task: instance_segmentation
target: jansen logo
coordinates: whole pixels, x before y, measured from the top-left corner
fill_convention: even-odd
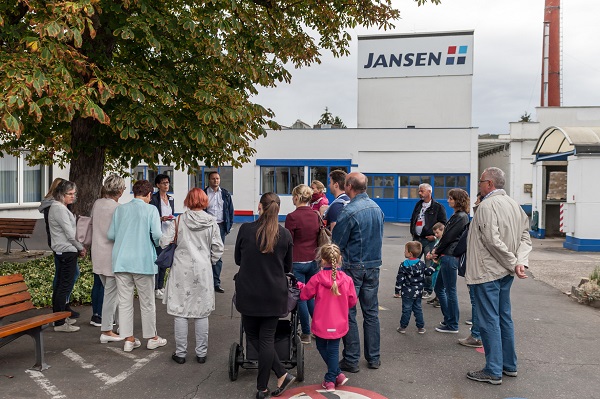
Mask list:
[[[365,69],[381,67],[383,68],[402,67],[418,67],[435,65],[440,67],[442,60],[442,51],[438,52],[419,52],[415,53],[411,52],[403,54],[380,54],[376,56],[375,53],[369,53],[367,64],[362,67]],[[445,65],[464,65],[466,62],[466,56],[468,52],[468,45],[462,45],[460,46],[448,46]]]

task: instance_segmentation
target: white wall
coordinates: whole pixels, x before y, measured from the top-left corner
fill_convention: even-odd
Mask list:
[[[472,126],[471,110],[472,98],[472,76],[444,76],[440,77],[418,77],[398,78],[358,79],[358,107],[357,124],[359,128],[404,128],[408,126],[414,126],[418,128],[464,128]]]
[[[536,113],[537,119],[540,124],[540,128],[538,136],[546,129],[551,126],[567,127],[578,126],[600,126],[600,107],[536,107]]]
[[[571,156],[568,158],[567,200],[569,207],[569,212],[575,212],[570,217],[574,223],[568,235],[581,239],[600,239],[600,230],[598,227],[598,217],[600,214],[600,185],[595,183],[596,171],[600,170],[600,157],[582,156]]]

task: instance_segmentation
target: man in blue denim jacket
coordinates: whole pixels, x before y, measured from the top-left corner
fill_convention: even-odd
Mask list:
[[[367,183],[367,177],[361,173],[353,172],[347,175],[345,183],[345,191],[351,200],[343,209],[339,215],[335,226],[332,232],[332,241],[341,248],[343,260],[343,271],[353,279],[363,315],[364,341],[364,352],[369,368],[376,369],[380,367],[380,326],[378,314],[378,294],[380,267],[382,263],[383,213],[375,202],[370,199],[366,193]],[[358,363],[360,358],[360,340],[356,316],[356,306],[349,310],[349,331],[343,339],[344,347],[340,364],[341,370],[355,373],[359,371]]]

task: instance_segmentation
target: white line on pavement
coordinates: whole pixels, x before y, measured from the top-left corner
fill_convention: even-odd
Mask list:
[[[108,388],[110,386],[120,382],[124,380],[143,367],[147,364],[153,359],[159,356],[160,352],[155,351],[148,356],[144,358],[136,360],[134,365],[130,369],[125,371],[114,377],[105,383],[106,384],[102,389]]]
[[[66,396],[55,386],[47,379],[45,378],[44,374],[38,371],[30,370],[25,370],[30,376],[47,394],[51,396],[52,399],[57,399],[66,398]]]
[[[65,350],[61,353],[67,357],[84,369],[91,369],[90,372],[100,379],[106,384],[112,377],[107,374],[102,372],[98,369],[92,364],[88,363],[80,356],[76,353],[70,349]]]
[[[132,360],[137,360],[138,358],[137,356],[131,353],[122,351],[122,348],[114,347],[108,347],[108,349],[120,355]]]

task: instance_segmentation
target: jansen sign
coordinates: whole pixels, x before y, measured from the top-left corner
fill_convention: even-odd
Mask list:
[[[444,76],[473,75],[473,31],[457,32],[405,35],[391,35],[358,37],[358,79],[373,78]]]

